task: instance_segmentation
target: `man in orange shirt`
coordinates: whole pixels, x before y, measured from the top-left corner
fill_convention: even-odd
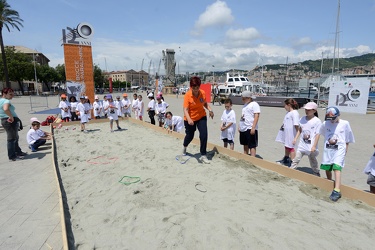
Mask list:
[[[207,122],[206,110],[205,109],[209,110],[209,115],[213,120],[214,114],[206,100],[205,92],[202,90],[200,90],[201,81],[199,77],[195,76],[190,79],[190,90],[185,94],[183,106],[184,116],[185,133],[186,133],[183,144],[183,155],[186,155],[187,145],[193,140],[195,132],[198,127],[200,142],[200,149],[201,157],[198,159],[202,162],[206,164],[210,164],[210,161],[208,160],[206,155],[207,153],[206,149],[208,137]]]

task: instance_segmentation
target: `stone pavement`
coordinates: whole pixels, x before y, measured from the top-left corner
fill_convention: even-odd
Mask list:
[[[52,159],[51,142],[47,142],[38,152],[33,153],[27,148],[26,135],[29,128],[29,120],[33,115],[29,114],[30,106],[28,97],[16,97],[11,102],[15,105],[17,114],[24,123],[24,129],[19,133],[20,137],[20,146],[23,151],[28,153],[25,159],[12,162],[8,160],[6,144],[6,133],[0,125],[0,249],[63,249],[62,231],[58,190],[55,174],[52,163]],[[46,115],[35,116],[44,120]],[[42,127],[43,130],[48,131],[49,127]]]

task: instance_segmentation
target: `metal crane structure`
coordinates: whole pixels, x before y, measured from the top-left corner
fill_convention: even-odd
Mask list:
[[[163,60],[165,68],[165,80],[166,78],[165,86],[167,87],[171,87],[176,86],[176,76],[175,72],[176,64],[174,56],[175,56],[175,51],[172,49],[167,49],[164,51],[165,50],[162,51],[163,55]]]

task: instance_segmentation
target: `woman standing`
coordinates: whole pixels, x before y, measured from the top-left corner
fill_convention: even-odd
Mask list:
[[[206,164],[210,164],[210,161],[208,160],[206,155],[207,153],[206,149],[208,137],[207,126],[207,118],[205,109],[209,110],[209,115],[213,120],[214,114],[206,100],[205,92],[202,90],[200,90],[201,81],[199,77],[195,76],[190,79],[190,90],[185,94],[183,106],[184,116],[185,133],[186,133],[183,144],[183,155],[186,155],[186,150],[189,143],[193,140],[196,129],[198,128],[199,132],[200,144],[200,149],[201,157],[198,159],[202,162]]]
[[[18,142],[19,140],[18,130],[19,130],[21,122],[16,113],[15,114],[15,109],[14,105],[12,105],[10,101],[13,97],[14,93],[13,89],[9,88],[4,88],[2,91],[2,97],[0,100],[0,113],[1,123],[5,130],[7,134],[7,143],[8,157],[10,161],[16,161],[17,158],[22,159],[26,154],[21,149]]]

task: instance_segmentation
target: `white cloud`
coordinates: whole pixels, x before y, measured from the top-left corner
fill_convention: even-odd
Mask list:
[[[225,2],[219,0],[214,3],[206,8],[205,12],[200,15],[198,19],[195,23],[194,29],[192,30],[191,34],[196,36],[202,34],[206,28],[211,27],[222,27],[231,24],[234,20],[231,9],[229,8]]]
[[[229,29],[226,33],[225,35],[226,39],[226,43],[228,47],[237,47],[237,48],[250,46],[251,43],[255,40],[261,37],[260,33],[255,28],[251,27],[250,28],[242,29]]]

